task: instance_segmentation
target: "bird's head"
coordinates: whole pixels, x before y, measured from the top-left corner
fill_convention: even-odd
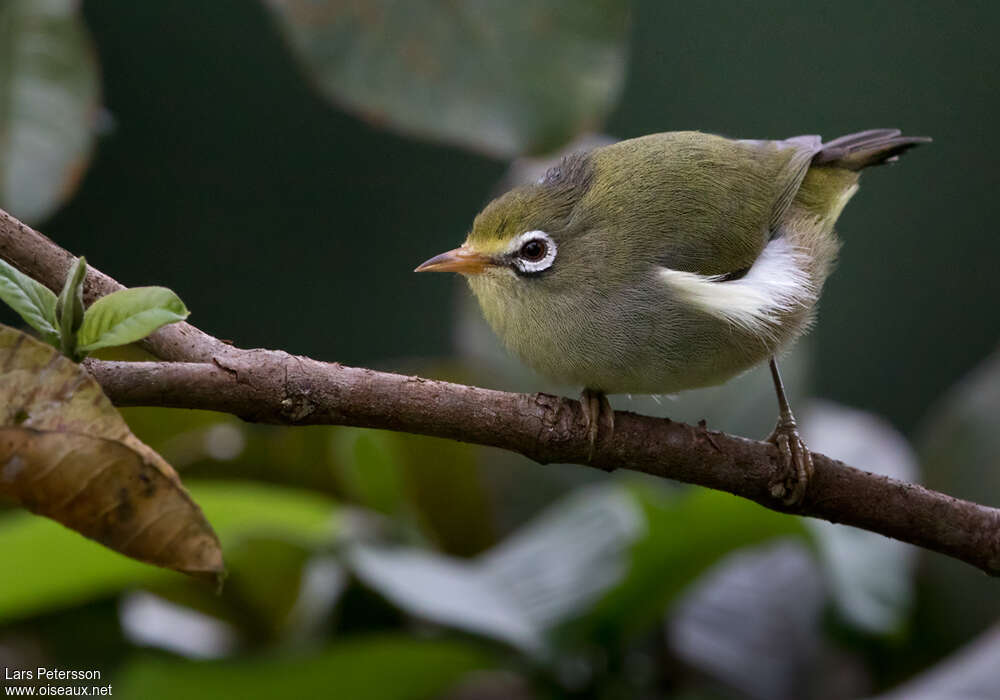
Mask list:
[[[608,300],[619,297],[635,267],[623,264],[633,253],[609,230],[599,202],[594,202],[604,190],[599,172],[588,154],[569,156],[536,183],[516,188],[490,203],[476,218],[464,245],[425,261],[417,271],[457,271],[467,279],[487,322],[507,347],[542,374],[573,384],[583,380],[578,363],[562,361],[571,352],[597,357],[597,349],[581,350],[584,344],[607,336],[602,330],[614,326],[617,308]],[[617,354],[620,340],[612,340],[609,352]]]
[[[572,272],[573,250],[585,225],[574,215],[577,205],[589,186],[590,168],[586,156],[569,157],[535,183],[513,189],[490,203],[475,219],[470,234],[461,246],[431,258],[417,267],[416,271],[452,271],[465,275],[482,302],[484,291],[502,296],[531,294],[542,288],[557,289],[561,280]]]

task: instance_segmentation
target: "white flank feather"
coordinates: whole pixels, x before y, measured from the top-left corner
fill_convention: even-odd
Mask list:
[[[815,292],[806,271],[804,256],[784,237],[778,237],[767,244],[746,275],[739,279],[724,281],[723,276],[710,276],[660,267],[659,274],[683,299],[706,312],[731,323],[766,337],[772,337],[781,313],[803,306],[807,306],[815,301]]]

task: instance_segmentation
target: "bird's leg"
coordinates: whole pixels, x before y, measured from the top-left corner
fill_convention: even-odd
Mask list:
[[[607,423],[607,437],[610,438],[614,429],[614,414],[606,395],[600,391],[585,388],[582,392],[580,401],[583,410],[583,414],[588,433],[589,448],[588,453],[588,462],[592,460],[602,421]]]
[[[813,473],[813,462],[811,454],[799,435],[796,421],[789,405],[775,359],[773,356],[770,360],[770,367],[779,406],[779,416],[775,429],[767,439],[777,447],[781,469],[780,479],[772,484],[771,491],[776,498],[781,498],[785,505],[793,506],[802,503],[809,480]]]

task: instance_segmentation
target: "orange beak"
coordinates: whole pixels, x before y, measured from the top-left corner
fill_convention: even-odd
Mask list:
[[[487,267],[493,264],[492,259],[465,246],[463,246],[432,257],[415,268],[414,272],[431,271],[450,271],[469,275],[482,273]]]

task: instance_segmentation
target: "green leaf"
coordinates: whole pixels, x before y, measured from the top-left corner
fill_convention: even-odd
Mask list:
[[[0,258],[0,299],[16,311],[26,323],[39,332],[47,342],[54,344],[58,341],[56,311],[57,297],[50,289],[24,274]]]
[[[134,662],[124,668],[114,684],[115,695],[151,700],[183,698],[193,700],[232,697],[245,699],[322,697],[358,700],[419,700],[441,696],[468,672],[496,667],[497,661],[475,645],[443,640],[417,640],[410,637],[379,636],[346,641],[313,653],[213,662],[176,661],[148,658]]]
[[[0,44],[3,54],[0,64],[0,206],[24,221],[37,222],[45,218],[74,191],[91,153],[99,104],[99,85],[95,51],[78,11],[79,3],[75,0],[4,0],[0,5]]]
[[[161,582],[186,582],[181,576],[121,556],[45,518],[20,511],[12,511],[0,515],[0,549],[3,553],[5,570],[18,572],[18,576],[0,576],[0,620],[17,619],[105,597],[125,588]],[[337,511],[332,501],[312,493],[268,485],[234,482],[208,482],[188,481],[187,486],[218,534],[224,550],[237,546],[246,538],[277,536],[315,547],[332,540],[338,528]]]
[[[118,291],[97,300],[85,313],[83,323],[79,331],[79,351],[88,352],[101,348],[132,343],[149,335],[164,325],[184,320],[189,314],[187,308],[172,290],[162,287],[138,287]]]
[[[68,270],[63,288],[57,300],[56,313],[59,322],[61,350],[66,356],[74,360],[82,359],[77,355],[77,333],[82,323],[84,315],[82,291],[83,281],[86,275],[87,265],[84,257],[80,256]]]
[[[454,3],[447,0],[421,0],[405,3],[381,0],[347,4],[338,0],[268,0],[291,45],[314,80],[333,101],[399,131],[509,157],[522,153],[551,151],[604,120],[619,96],[625,67],[628,3],[624,0]]]

